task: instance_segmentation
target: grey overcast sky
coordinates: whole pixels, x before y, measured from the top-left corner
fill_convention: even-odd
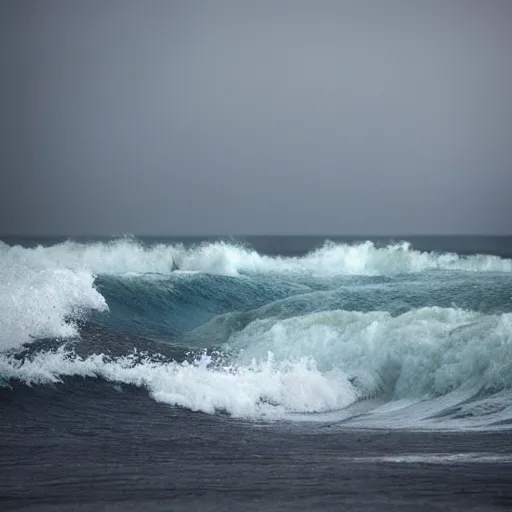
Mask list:
[[[4,0],[0,5],[0,54],[3,72],[0,86],[1,138],[0,232],[24,234],[285,234],[306,233],[351,234],[512,233],[512,2],[508,0],[355,0],[351,1],[235,0]]]

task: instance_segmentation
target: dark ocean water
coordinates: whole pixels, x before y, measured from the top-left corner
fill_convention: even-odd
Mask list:
[[[427,237],[402,240],[310,237],[264,237],[221,239],[29,239],[6,237],[0,244],[0,509],[9,510],[508,510],[512,509],[512,237]]]

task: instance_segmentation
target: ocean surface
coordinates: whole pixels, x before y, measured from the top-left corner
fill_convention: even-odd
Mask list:
[[[49,511],[222,510],[512,510],[512,237],[335,238],[316,237],[45,239],[4,238],[0,243],[0,509]]]

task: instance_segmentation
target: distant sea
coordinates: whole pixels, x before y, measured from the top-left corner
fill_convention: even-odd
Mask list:
[[[218,511],[512,510],[512,237],[125,237],[112,238],[39,238],[3,237],[0,246],[0,509],[30,511]]]

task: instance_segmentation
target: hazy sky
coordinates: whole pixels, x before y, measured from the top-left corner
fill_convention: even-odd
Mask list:
[[[6,0],[0,3],[1,121],[0,233],[118,234],[240,234],[263,233],[394,234],[449,233],[512,233],[512,3],[508,0],[343,1],[60,0]]]

